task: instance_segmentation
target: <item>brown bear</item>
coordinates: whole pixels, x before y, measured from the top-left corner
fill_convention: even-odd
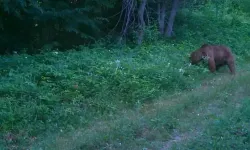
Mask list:
[[[235,64],[234,57],[230,49],[230,48],[227,47],[222,45],[213,45],[203,44],[199,49],[191,53],[190,57],[191,63],[192,64],[197,64],[202,60],[207,59],[209,67],[209,69],[212,73],[219,69],[222,66],[227,65],[229,68],[231,73],[234,74],[235,74]]]

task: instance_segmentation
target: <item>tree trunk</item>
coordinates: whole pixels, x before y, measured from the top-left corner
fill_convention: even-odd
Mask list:
[[[145,27],[144,14],[147,1],[148,0],[142,0],[140,6],[139,5],[138,16],[139,25],[138,38],[138,42],[137,40],[138,45],[141,45],[143,40],[144,31]]]
[[[158,16],[159,30],[160,34],[163,35],[164,34],[165,24],[166,9],[166,2],[164,2],[166,1],[162,2],[162,6],[160,2],[158,4]]]
[[[171,37],[172,35],[174,22],[178,7],[179,3],[179,0],[173,0],[173,3],[171,12],[168,22],[168,26],[166,32],[167,37]]]
[[[134,7],[136,4],[136,0],[123,0],[123,4],[122,8],[123,6],[122,10],[124,11],[124,16],[125,14],[122,29],[122,36],[126,36],[127,34],[128,28],[129,30],[129,26],[131,23],[131,18],[133,15],[134,11]]]

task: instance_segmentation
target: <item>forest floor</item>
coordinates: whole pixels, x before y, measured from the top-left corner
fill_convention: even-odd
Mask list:
[[[173,149],[247,149],[250,145],[250,125],[249,121],[250,117],[250,73],[247,67],[237,71],[237,73],[234,77],[226,73],[218,73],[202,81],[199,87],[188,92],[180,93],[170,96],[163,96],[152,103],[146,104],[134,110],[123,110],[122,113],[110,119],[102,119],[97,122],[93,122],[88,128],[81,129],[65,134],[56,135],[39,144],[35,143],[34,149],[41,147],[49,149],[145,149],[143,150],[158,149],[164,150]]]

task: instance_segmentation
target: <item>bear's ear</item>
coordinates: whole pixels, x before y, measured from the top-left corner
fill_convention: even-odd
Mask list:
[[[202,48],[203,48],[209,45],[207,43],[206,44],[205,42],[201,47]]]

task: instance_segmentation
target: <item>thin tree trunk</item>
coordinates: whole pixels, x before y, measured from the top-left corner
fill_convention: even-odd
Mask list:
[[[179,3],[179,0],[173,0],[173,3],[171,12],[168,22],[168,26],[166,32],[167,37],[171,37],[172,35],[174,22],[178,7]]]
[[[124,15],[123,20],[121,35],[119,40],[118,41],[119,45],[120,44],[124,41],[126,40],[126,35],[127,37],[128,30],[133,22],[132,21],[134,20],[132,20],[134,16],[134,11],[136,4],[137,1],[135,0],[122,0],[122,8],[121,15],[120,17]],[[120,22],[120,19],[119,20]]]
[[[166,2],[164,2],[166,1],[162,2],[162,6],[160,2],[158,4],[158,16],[159,30],[161,35],[163,35],[164,34],[165,24],[166,8]]]
[[[139,44],[137,45],[141,45],[143,40],[144,31],[145,27],[144,14],[147,1],[148,0],[142,0],[140,5],[139,8],[138,12],[139,26],[138,39],[137,43]]]
[[[157,10],[158,18],[158,22],[160,25],[160,19],[161,9],[161,5],[159,1],[158,3],[157,7],[158,5]]]

